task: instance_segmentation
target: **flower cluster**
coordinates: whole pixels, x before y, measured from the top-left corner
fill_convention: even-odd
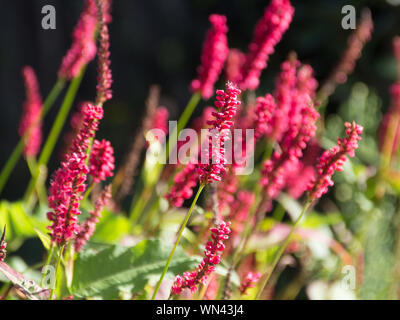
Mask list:
[[[201,93],[206,100],[212,96],[214,89],[214,85],[224,65],[228,52],[227,36],[226,35],[228,28],[226,25],[226,17],[222,15],[213,14],[208,18],[212,26],[207,33],[203,48],[201,60],[201,64],[198,68],[198,78],[192,81],[191,86],[192,91]]]
[[[226,86],[226,92],[223,90],[217,90],[216,92],[217,96],[215,104],[218,111],[213,113],[214,119],[207,122],[210,126],[209,131],[207,147],[204,151],[207,157],[207,163],[202,159],[201,164],[198,165],[198,169],[201,183],[206,184],[212,181],[221,181],[221,175],[225,170],[226,161],[225,156],[224,143],[228,138],[228,136],[233,125],[232,119],[236,114],[237,109],[241,102],[237,99],[241,91],[237,88],[232,83],[228,82]]]
[[[97,183],[101,181],[105,181],[108,177],[112,177],[115,166],[114,150],[109,141],[104,139],[100,141],[94,140],[90,156],[90,160],[89,173],[93,178],[94,183]]]
[[[96,4],[98,9],[99,31],[99,42],[98,63],[97,92],[96,101],[96,105],[101,105],[112,98],[112,92],[111,88],[112,80],[112,76],[110,66],[110,52],[109,48],[110,46],[108,26],[107,26],[106,22],[104,9],[99,0],[96,0]]]
[[[93,0],[86,0],[85,7],[73,32],[73,42],[71,47],[63,59],[58,74],[60,78],[71,79],[79,75],[83,67],[92,60],[93,60],[96,54],[95,32],[97,25],[97,11]]]
[[[292,104],[293,99],[297,94],[297,90],[296,86],[297,82],[297,69],[300,64],[296,59],[292,58],[281,64],[281,72],[276,81],[275,97],[277,106],[271,120],[270,120],[267,134],[271,140],[280,141],[283,135],[292,121],[288,115],[292,108],[297,108],[297,104]]]
[[[79,230],[78,225],[77,216],[81,214],[79,207],[86,187],[84,183],[89,171],[85,162],[87,157],[86,152],[91,138],[93,138],[98,127],[98,122],[103,116],[103,108],[88,104],[83,108],[84,117],[83,121],[84,125],[73,141],[70,151],[65,160],[61,163],[61,167],[54,173],[49,191],[49,207],[53,210],[47,213],[47,217],[53,223],[48,227],[51,232],[50,234],[52,241],[59,244],[63,244],[74,237]]]
[[[35,157],[39,151],[42,138],[41,125],[42,100],[40,94],[38,81],[34,70],[29,66],[25,66],[22,71],[26,90],[26,99],[23,105],[23,112],[19,128],[19,134],[22,136],[27,135],[25,138],[25,147],[24,152],[27,157]]]
[[[355,157],[355,151],[358,147],[358,142],[361,138],[363,127],[354,123],[345,122],[346,132],[346,137],[342,139],[338,137],[337,145],[326,151],[322,154],[318,161],[317,168],[317,177],[310,183],[308,188],[310,199],[314,200],[319,198],[328,191],[328,187],[333,186],[332,176],[335,171],[342,171],[344,163],[348,160],[346,156]]]
[[[221,259],[221,254],[225,248],[224,242],[228,239],[231,231],[229,227],[231,223],[222,221],[217,226],[210,229],[211,233],[211,241],[207,242],[204,253],[205,256],[195,271],[189,272],[184,272],[182,277],[181,275],[176,276],[175,281],[171,289],[171,293],[177,295],[181,294],[184,289],[188,288],[193,294],[197,289],[197,285],[201,283],[205,283],[209,275],[215,270],[215,266],[219,264]]]
[[[294,13],[294,9],[291,5],[289,0],[272,0],[268,7],[266,9],[263,17],[258,22],[255,28],[253,39],[249,46],[249,51],[246,56],[246,60],[242,68],[242,78],[240,84],[240,88],[244,90],[245,89],[255,90],[259,84],[259,78],[262,70],[266,68],[269,56],[274,52],[275,45],[281,40],[282,36],[289,26],[291,22]]]
[[[276,151],[271,155],[273,156],[264,163],[261,182],[269,198],[274,199],[285,186],[285,182],[289,172],[293,172],[298,166],[299,159],[303,156],[303,151],[307,146],[308,141],[315,135],[316,129],[316,121],[319,116],[318,112],[315,110],[312,99],[315,95],[316,82],[312,75],[312,71],[311,67],[306,65],[301,67],[297,70],[300,64],[297,60],[291,59],[282,65],[283,70],[279,78],[277,88],[276,98],[278,105],[270,123],[274,129],[273,135],[280,143],[281,152]],[[286,130],[282,130],[283,124],[286,124]]]
[[[255,287],[255,285],[259,280],[261,276],[261,274],[257,272],[258,273],[249,272],[244,279],[240,286],[239,290],[241,294],[246,295],[249,288]]]
[[[97,224],[101,216],[101,212],[111,198],[111,187],[109,184],[101,194],[98,200],[96,201],[94,210],[90,212],[89,216],[79,227],[79,231],[75,239],[75,252],[79,252],[89,239],[90,239],[94,232]]]

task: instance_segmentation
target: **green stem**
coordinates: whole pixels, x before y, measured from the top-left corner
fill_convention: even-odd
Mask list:
[[[50,247],[46,260],[44,267],[45,266],[46,266],[50,264],[52,256],[53,256],[54,250],[54,246],[53,243]],[[45,276],[45,274],[42,274],[41,285],[42,289],[43,288]]]
[[[58,257],[55,271],[55,277],[57,280],[57,275],[61,260],[61,257],[63,253],[64,248],[64,244],[63,246],[61,246],[58,253]],[[50,296],[50,300],[54,300],[53,299],[55,288],[51,288]]]
[[[167,152],[166,156],[166,160],[168,161],[170,152],[174,149],[177,143],[177,139],[179,136],[179,134],[182,130],[187,124],[190,118],[199,102],[201,98],[201,94],[199,93],[194,93],[186,106],[184,111],[180,117],[176,126],[173,130],[166,144],[165,148]],[[170,140],[171,136],[172,138],[176,137],[176,139]]]
[[[192,212],[194,208],[201,193],[205,186],[204,184],[201,184],[198,190],[189,210],[182,224],[175,242],[174,246],[171,251],[168,259],[156,287],[152,296],[152,300],[154,300],[158,292],[162,282],[168,269],[173,256],[182,236],[184,230],[190,218]]]
[[[20,139],[17,145],[14,149],[2,170],[0,174],[0,195],[4,187],[7,182],[9,177],[16,165],[22,153],[24,146],[24,140],[26,137],[24,134]],[[45,100],[43,104],[40,119],[43,119],[52,106],[62,90],[65,85],[65,80],[59,78],[56,83]]]
[[[308,199],[300,214],[293,224],[292,225],[290,232],[283,243],[279,248],[278,251],[275,256],[271,266],[270,270],[264,278],[263,282],[259,288],[256,299],[259,300],[273,272],[283,253],[289,243],[297,225],[304,215],[308,209],[311,203],[311,199]]]
[[[74,78],[71,82],[63,102],[55,120],[51,130],[44,145],[43,149],[38,160],[38,167],[42,166],[47,164],[53,151],[59,136],[66,120],[83,77],[86,67],[84,67],[81,72],[79,76]],[[28,187],[24,197],[25,201],[29,200],[33,192],[36,183],[38,178],[38,172],[36,171],[35,175],[31,179]]]
[[[93,181],[87,189],[81,202],[82,203],[88,198],[94,186],[94,185]]]

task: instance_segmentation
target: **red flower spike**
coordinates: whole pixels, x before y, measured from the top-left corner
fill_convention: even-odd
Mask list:
[[[198,77],[192,81],[191,86],[192,91],[196,92],[200,92],[204,99],[210,98],[213,94],[215,81],[217,81],[225,62],[228,53],[227,36],[228,27],[226,25],[226,17],[222,15],[213,14],[208,18],[211,24],[211,28],[207,33],[203,48],[201,59],[201,64],[198,68]]]
[[[34,70],[29,66],[25,66],[22,71],[26,90],[26,99],[23,105],[23,112],[19,128],[19,133],[21,137],[26,133],[24,154],[29,157],[34,157],[38,154],[42,138],[41,123],[42,100],[40,94],[38,81]]]
[[[184,272],[182,277],[181,275],[176,276],[175,281],[171,289],[171,293],[175,295],[181,294],[184,289],[190,289],[191,293],[196,292],[198,284],[203,284],[207,281],[207,277],[215,270],[215,266],[220,263],[222,251],[225,249],[224,241],[226,241],[231,231],[229,227],[231,223],[222,221],[218,225],[218,226],[210,229],[211,233],[211,241],[208,241],[205,248],[204,255],[205,256],[195,271],[189,272]]]
[[[309,195],[312,200],[320,198],[323,194],[327,193],[329,187],[333,186],[332,175],[337,171],[342,171],[344,163],[348,160],[346,156],[355,157],[355,151],[358,147],[358,143],[361,139],[361,135],[363,130],[362,126],[356,124],[355,122],[351,123],[345,122],[346,132],[346,137],[342,139],[338,137],[337,145],[326,151],[322,154],[318,161],[317,168],[317,177],[308,185]]]
[[[258,22],[255,28],[252,41],[249,46],[249,51],[246,57],[246,61],[243,66],[242,71],[242,79],[239,86],[243,90],[247,89],[254,90],[259,86],[259,78],[262,70],[266,68],[269,56],[274,52],[274,48],[290,25],[294,13],[294,9],[291,5],[289,0],[272,0],[268,7],[266,9],[263,17]]]

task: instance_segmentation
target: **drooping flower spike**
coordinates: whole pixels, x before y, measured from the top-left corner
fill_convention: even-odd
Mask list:
[[[211,24],[211,28],[207,33],[203,48],[201,59],[201,65],[197,68],[198,76],[191,84],[191,88],[193,92],[200,92],[204,99],[207,99],[211,97],[214,91],[214,85],[218,78],[223,68],[228,52],[227,35],[228,28],[226,24],[226,17],[222,15],[213,14],[208,18]]]
[[[41,123],[42,99],[39,90],[39,86],[37,78],[33,68],[29,66],[25,66],[22,71],[26,90],[26,98],[23,104],[23,112],[19,128],[19,132],[20,136],[28,135],[25,138],[25,145],[24,154],[28,157],[35,157],[39,151],[42,138]]]
[[[222,221],[216,226],[210,229],[211,233],[211,241],[208,241],[205,248],[204,255],[205,256],[195,271],[189,272],[184,272],[182,277],[181,275],[176,276],[175,281],[171,289],[171,293],[175,295],[181,294],[184,289],[189,289],[193,293],[196,291],[199,284],[205,284],[209,275],[215,271],[215,267],[221,262],[221,255],[225,247],[224,241],[228,240],[231,231],[229,227],[231,223]]]
[[[268,7],[266,9],[263,17],[258,22],[255,28],[252,41],[249,46],[245,62],[242,68],[242,79],[239,86],[243,90],[247,89],[254,90],[258,87],[261,71],[266,68],[269,56],[274,52],[274,48],[290,25],[294,13],[294,9],[291,5],[289,0],[272,0]]]
[[[342,139],[338,137],[337,145],[326,151],[322,154],[318,161],[317,168],[317,176],[308,186],[310,200],[314,200],[319,198],[324,194],[328,192],[328,187],[333,186],[332,175],[337,171],[342,171],[344,163],[347,161],[347,155],[351,157],[355,157],[355,151],[358,147],[358,143],[361,139],[361,135],[363,130],[362,126],[358,125],[354,122],[351,123],[345,122],[346,132],[346,137]]]

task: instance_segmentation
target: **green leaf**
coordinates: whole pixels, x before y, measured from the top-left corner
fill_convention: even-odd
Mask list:
[[[121,215],[117,215],[109,211],[106,210],[102,212],[102,216],[99,222],[96,226],[96,230],[93,236],[93,241],[111,243],[117,242],[130,232],[130,225],[129,221],[126,217]]]
[[[82,251],[75,263],[75,270],[71,290],[72,294],[78,298],[85,297],[91,297],[107,299],[115,299],[119,297],[120,291],[129,292],[133,294],[143,290],[150,278],[158,277],[161,273],[164,267],[170,252],[172,245],[168,245],[159,240],[145,240],[132,247],[123,247],[118,245],[88,244],[86,249]],[[171,263],[167,275],[171,277],[196,267],[198,260],[188,256],[178,246]]]
[[[34,229],[42,243],[44,247],[48,250],[50,249],[51,243],[50,237],[46,234],[43,233],[36,228],[34,228]]]

